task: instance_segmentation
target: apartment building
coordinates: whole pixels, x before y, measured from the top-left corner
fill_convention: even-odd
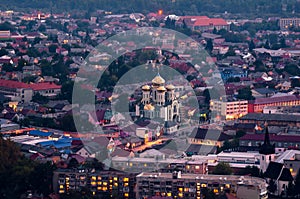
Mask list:
[[[201,32],[215,29],[219,30],[223,29],[228,30],[230,29],[230,26],[224,19],[220,18],[210,18],[206,16],[180,16],[179,20],[175,23],[178,25],[182,25],[183,23],[184,22],[187,26],[193,30],[197,31],[201,31]]]
[[[5,95],[7,97],[12,101],[26,102],[30,102],[31,101],[34,94],[38,93],[43,96],[50,98],[53,98],[57,96],[60,92],[61,86],[56,84],[47,82],[43,83],[39,83],[29,84],[21,82],[10,80],[5,80],[1,79],[0,82],[0,93]]]
[[[184,159],[162,158],[154,157],[156,158],[146,158],[136,157],[132,158],[126,157],[116,157],[116,156],[112,158],[112,167],[118,170],[123,171],[137,173],[143,172],[145,171],[150,172],[155,171],[166,172],[181,171],[185,173],[188,173],[203,174],[207,173],[207,164],[208,164],[206,159],[192,160]]]
[[[80,190],[85,187],[91,190],[92,194],[100,196],[107,198],[117,197],[121,199],[133,198],[135,197],[134,190],[134,186],[135,176],[131,174],[115,171],[101,171],[97,172],[93,171],[90,171],[86,169],[59,169],[54,172],[53,179],[53,188],[55,193],[59,193],[61,194],[66,193],[72,190]]]
[[[246,124],[253,124],[260,125],[266,122],[271,126],[284,126],[295,127],[299,128],[300,126],[300,118],[294,115],[286,114],[275,114],[269,113],[271,114],[255,113],[248,113],[248,114],[240,118],[239,119],[239,123]]]
[[[213,115],[214,118],[211,119],[220,120],[224,119],[227,120],[231,120],[239,118],[247,114],[248,112],[248,101],[246,100],[214,100],[214,99],[210,101],[210,110],[212,111]]]
[[[280,29],[283,30],[287,30],[292,27],[299,28],[300,26],[300,18],[281,18],[279,22]]]
[[[248,112],[251,113],[259,113],[263,112],[264,108],[267,107],[273,107],[277,106],[284,107],[289,107],[296,106],[300,105],[300,96],[298,95],[287,95],[283,96],[273,97],[263,98],[259,98],[248,104]]]
[[[175,198],[184,198],[191,199],[193,198],[198,199],[203,198],[203,193],[205,189],[213,190],[216,195],[227,192],[231,193],[238,198],[245,199],[267,199],[267,185],[264,179],[246,176],[214,175],[185,174],[181,174],[181,172],[174,172],[172,173],[142,173],[136,176],[136,198],[139,199],[148,198],[152,196],[157,196]]]

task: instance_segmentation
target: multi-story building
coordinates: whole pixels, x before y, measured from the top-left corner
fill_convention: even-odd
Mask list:
[[[232,139],[232,136],[226,134],[219,130],[215,129],[214,129],[195,128],[194,128],[192,132],[188,137],[188,141],[190,144],[199,145],[204,145],[211,146],[220,147],[222,146],[224,141]]]
[[[281,149],[277,151],[282,152],[287,149],[290,148],[299,148],[300,140],[300,136],[296,135],[281,135],[271,134],[269,135],[270,143],[273,145],[278,149]],[[245,136],[241,137],[239,142],[240,148],[240,149],[251,150],[257,150],[264,141],[264,134],[246,134]]]
[[[248,113],[248,114],[240,118],[239,119],[239,123],[248,124],[255,124],[260,125],[266,122],[271,126],[281,126],[298,127],[296,128],[300,127],[300,118],[294,115],[284,114],[274,114],[252,113]]]
[[[292,106],[296,106],[300,105],[300,96],[298,95],[286,95],[284,96],[264,98],[259,98],[253,101],[254,102],[249,102],[248,107],[249,114],[250,113],[254,113],[252,112],[259,113],[263,112],[263,111],[265,107],[272,107],[276,106],[285,107]]]
[[[282,30],[288,30],[288,29],[293,27],[298,28],[300,27],[300,18],[281,18],[279,22],[280,28]]]
[[[49,82],[41,83],[29,84],[21,82],[9,80],[5,80],[1,79],[0,82],[0,93],[4,94],[4,95],[12,100],[12,101],[29,102],[31,101],[34,94],[38,93],[43,96],[47,97],[52,98],[56,96],[60,93],[61,86],[53,83],[47,83]]]
[[[64,170],[55,170],[53,177],[53,188],[56,193],[66,193],[72,190],[75,191],[80,191],[83,187],[87,188],[91,191],[93,195],[105,196],[105,198],[112,198],[118,196],[118,198],[135,198],[134,189],[135,176],[128,173],[109,171],[92,172],[84,169],[83,170],[77,169],[79,170],[62,169]]]
[[[185,173],[190,173],[203,174],[207,173],[207,164],[208,164],[206,159],[193,160],[183,159],[161,158],[155,157],[157,158],[144,158],[136,157],[132,158],[128,157],[113,157],[112,160],[112,167],[121,171],[124,171],[138,173],[145,171],[151,172],[154,171],[166,172],[181,171]]]
[[[219,119],[231,120],[239,118],[247,114],[248,112],[248,101],[246,100],[231,100],[233,101],[225,100],[214,100],[214,99],[210,101],[210,109],[212,112],[214,117],[216,117],[212,119],[221,120]]]
[[[205,189],[212,190],[216,194],[220,194],[226,192],[231,193],[242,199],[267,199],[267,185],[264,179],[246,176],[240,177],[242,176],[218,175],[209,175],[187,174],[183,174],[175,172],[173,173],[142,173],[136,176],[136,199],[148,198],[152,196],[157,196],[177,198],[185,198],[189,199],[193,198],[198,199],[203,198],[203,194]]]
[[[247,77],[248,73],[246,72],[248,71],[240,68],[233,67],[229,67],[231,68],[224,68],[220,71],[221,75],[221,78],[225,81],[226,81],[231,78],[242,78]]]
[[[179,25],[183,24],[184,23],[190,28],[193,30],[198,31],[204,31],[215,30],[213,29],[219,30],[223,29],[228,30],[230,29],[230,26],[224,19],[220,18],[210,18],[206,16],[181,16],[177,22],[175,22]]]
[[[6,39],[10,38],[11,34],[12,33],[8,30],[2,30],[4,31],[0,31],[0,38],[5,38]]]

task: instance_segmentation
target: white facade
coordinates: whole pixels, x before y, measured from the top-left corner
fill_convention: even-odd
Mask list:
[[[142,94],[141,107],[136,105],[136,112],[137,116],[140,116],[153,119],[155,117],[164,119],[164,121],[180,121],[180,116],[179,111],[180,105],[178,101],[175,96],[175,88],[173,85],[169,85],[165,86],[165,80],[158,74],[152,81],[152,86],[146,85],[142,86]]]
[[[275,161],[275,154],[270,154],[266,155],[264,154],[260,154],[260,170],[264,173],[267,169],[270,162],[273,161],[271,162]]]

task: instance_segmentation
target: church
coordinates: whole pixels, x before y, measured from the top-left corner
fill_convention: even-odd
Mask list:
[[[139,104],[136,105],[136,116],[143,118],[155,119],[162,120],[166,123],[176,123],[180,122],[180,117],[179,110],[180,104],[178,100],[175,95],[175,87],[171,84],[165,85],[165,80],[161,77],[159,72],[152,81],[152,85],[146,85],[142,86],[142,98]]]

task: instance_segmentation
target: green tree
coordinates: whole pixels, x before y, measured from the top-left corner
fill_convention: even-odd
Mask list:
[[[0,193],[0,199],[20,198],[21,194],[25,193],[28,190],[37,191],[38,193],[42,193],[46,195],[53,191],[51,186],[52,182],[52,173],[53,169],[49,164],[41,165],[35,162],[33,162],[29,159],[25,158],[21,152],[19,147],[13,142],[9,140],[5,140],[0,136],[0,182],[1,186]]]
[[[254,100],[254,98],[252,94],[251,88],[249,87],[244,87],[246,88],[242,88],[238,90],[238,93],[237,98],[239,99],[250,100]]]
[[[252,39],[249,44],[249,51],[252,52],[254,51],[252,50],[256,47],[254,42]]]
[[[33,188],[39,193],[45,195],[43,196],[48,196],[49,194],[53,192],[52,185],[52,180],[53,172],[55,168],[56,167],[49,162],[45,162],[47,163],[36,164],[33,171],[30,176],[30,183]]]
[[[256,60],[253,64],[255,67],[255,71],[258,72],[266,72],[267,70],[267,69],[261,60]]]
[[[293,64],[289,64],[284,67],[284,71],[285,71],[290,74],[292,75],[299,76],[300,74],[300,70],[298,66],[299,65]]]
[[[224,162],[219,162],[221,163],[218,163],[216,167],[214,169],[212,173],[218,175],[228,175],[232,174],[233,171],[229,164]]]
[[[264,48],[268,49],[272,48],[270,46],[270,43],[268,39],[265,43]]]
[[[2,70],[8,72],[12,72],[13,71],[13,67],[12,64],[8,63],[4,63],[2,66]]]
[[[46,30],[46,26],[42,24],[41,24],[38,29],[38,31],[43,32],[47,31]]]
[[[66,100],[68,100],[71,104],[72,100],[72,95],[73,91],[74,83],[73,81],[67,81],[63,83],[61,89],[60,98]]]
[[[48,49],[50,53],[56,53],[57,45],[52,44],[52,45],[49,46]]]
[[[6,55],[8,55],[8,51],[4,48],[1,48],[0,51],[0,57]]]
[[[36,102],[40,104],[45,104],[49,102],[47,101],[49,101],[47,97],[43,96],[39,93],[37,93],[33,95],[32,100],[34,102]]]
[[[212,52],[213,48],[213,43],[212,39],[209,39],[209,41],[208,39],[205,47],[205,51],[206,49],[210,54]]]
[[[254,177],[260,177],[260,171],[258,167],[254,166],[246,166],[242,171],[238,172],[238,175],[250,175]]]
[[[269,192],[274,193],[276,192],[277,188],[276,182],[272,179],[271,179],[269,183],[269,186],[267,188]]]
[[[280,48],[286,48],[287,47],[285,38],[283,36],[280,40]]]
[[[235,137],[238,138],[239,138],[243,137],[246,133],[246,132],[242,130],[238,130],[236,133]]]

